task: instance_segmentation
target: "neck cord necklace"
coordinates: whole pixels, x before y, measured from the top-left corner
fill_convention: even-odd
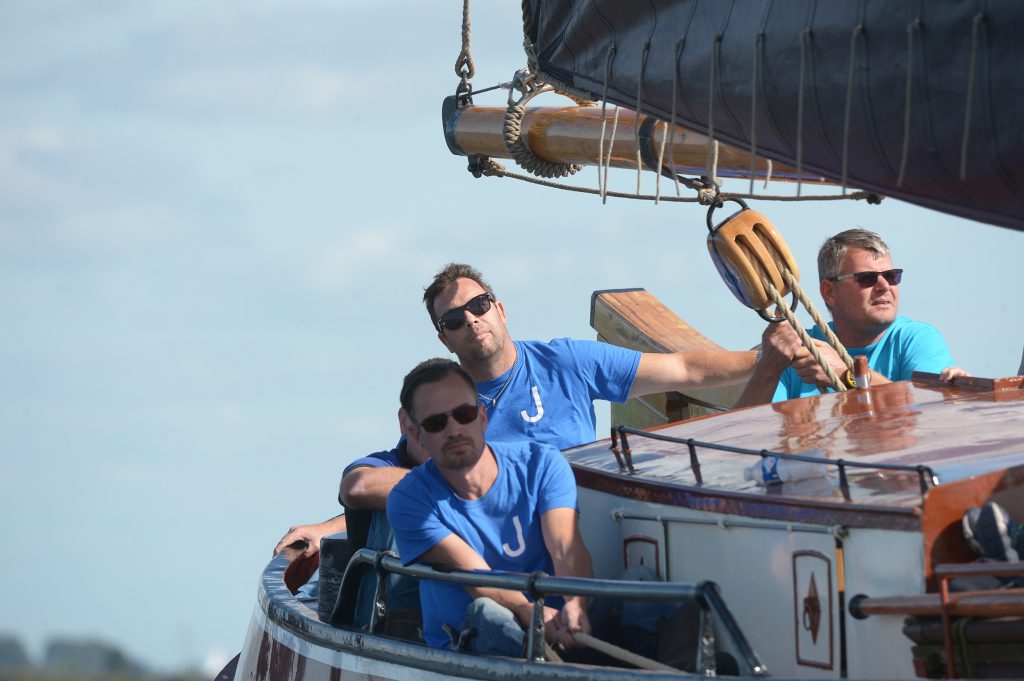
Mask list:
[[[478,391],[478,397],[483,401],[488,403],[488,407],[492,408],[495,407],[498,400],[509,386],[516,369],[518,362],[518,348],[516,348],[516,355],[513,364],[508,373],[508,375],[498,392],[493,397],[489,397],[483,394]]]

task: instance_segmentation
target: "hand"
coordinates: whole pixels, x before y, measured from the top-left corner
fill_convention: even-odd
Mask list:
[[[804,382],[822,387],[832,387],[824,371],[807,349],[803,348],[796,359],[792,363],[793,368]],[[835,374],[839,376],[847,370],[847,366],[835,350],[825,342],[813,339],[815,346]]]
[[[278,543],[273,552],[275,556],[284,551],[291,560],[301,557],[308,558],[319,552],[321,538],[326,534],[330,534],[330,530],[325,528],[323,523],[317,523],[291,527]],[[304,541],[306,546],[301,546]]]
[[[565,605],[560,613],[559,621],[568,641],[562,643],[567,647],[578,647],[582,645],[574,639],[576,633],[591,634],[591,626],[588,619],[586,607],[581,597],[566,598]]]
[[[967,377],[972,376],[967,371],[959,367],[951,366],[942,370],[939,376],[940,381],[951,382],[958,377]]]
[[[776,365],[780,370],[791,363],[804,349],[803,344],[799,336],[789,323],[785,322],[769,324],[762,335],[761,352],[761,361]]]

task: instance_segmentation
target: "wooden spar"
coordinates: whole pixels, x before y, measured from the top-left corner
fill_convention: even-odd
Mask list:
[[[522,124],[526,145],[540,158],[556,163],[598,165],[602,128],[602,108],[597,106],[573,107],[536,107],[527,109]],[[447,106],[443,112],[446,141],[454,154],[479,155],[497,159],[511,159],[503,140],[504,107],[471,105],[460,109]],[[636,169],[637,163],[638,136],[642,162],[647,170],[655,170],[667,123],[648,115],[639,115],[639,137],[634,131],[637,115],[630,110],[621,107],[609,163],[612,167]],[[708,173],[708,137],[676,125],[674,135],[669,131],[665,144],[673,143],[664,152],[663,161],[666,168],[674,160],[674,172],[688,176],[702,176]],[[750,154],[734,147],[719,143],[717,173],[719,177],[750,178]],[[774,162],[771,169],[771,179],[793,181],[800,179],[796,168]],[[607,142],[611,137],[615,109],[609,108],[603,113],[607,118],[604,132],[606,143],[604,153],[608,155]],[[767,160],[758,156],[755,166],[755,178],[765,179],[769,168]],[[802,182],[825,182],[824,178],[803,173]]]

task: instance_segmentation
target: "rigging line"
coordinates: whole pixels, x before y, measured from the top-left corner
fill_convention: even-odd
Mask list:
[[[664,165],[664,155],[668,134],[668,127],[662,120],[662,132],[658,157],[658,171],[656,174],[656,182],[655,203],[658,204],[661,195],[660,188],[660,181],[663,173]],[[673,176],[675,174],[673,169]],[[655,130],[657,125],[656,123]]]
[[[858,24],[854,29],[851,35],[850,48],[850,55],[844,116],[841,181],[842,191],[846,193],[848,186],[849,136],[851,125],[852,98],[855,73],[856,50],[858,39],[863,33],[864,29],[863,24]]]
[[[602,116],[601,135],[599,145],[598,172],[598,186],[603,204],[605,200],[604,193],[606,182],[602,182],[602,167],[604,156],[604,143],[607,124],[607,118],[606,114],[608,85],[610,78],[612,61],[616,50],[614,43],[610,43],[606,52],[606,61],[605,76],[601,101],[602,101]],[[603,177],[607,178],[607,169]]]
[[[810,36],[810,29],[806,28],[801,32],[800,45],[800,61],[798,91],[797,128],[796,168],[797,172],[797,196],[801,195],[802,188],[803,138],[804,100],[807,43]]]
[[[675,71],[673,79],[671,115],[671,129],[669,142],[670,148],[670,165],[672,169],[674,179],[675,193],[677,197],[681,196],[679,177],[675,170],[674,145],[676,129],[677,97],[677,92],[679,76],[679,64],[681,57],[681,53],[685,45],[686,38],[682,37],[676,44],[675,49]]]
[[[764,38],[763,30],[757,34],[754,48],[753,73],[751,91],[750,152],[751,156],[749,193],[754,194],[754,188],[756,165],[756,151],[757,147],[756,126],[757,86],[761,70],[761,54],[763,50]]]
[[[636,148],[637,178],[637,188],[636,192],[639,196],[641,190],[642,167],[641,146],[639,132],[639,121],[642,110],[643,78],[650,47],[650,42],[646,41],[642,50],[640,69],[638,80],[637,95],[637,104],[635,110],[633,129]]]
[[[611,58],[615,51],[615,43],[610,43],[605,51],[604,62],[604,87],[601,93],[601,139],[598,143],[597,148],[597,188],[601,190],[601,198],[603,203],[604,195],[604,186],[601,182],[601,167],[604,162],[604,133],[608,126],[608,119],[607,115],[608,107],[608,81],[611,75]]]
[[[714,139],[714,92],[716,65],[723,34],[719,33],[714,36],[712,52],[709,62],[708,114],[708,131],[709,145],[706,157],[707,174],[711,177],[713,183],[713,176],[710,175],[711,155],[712,149],[710,144]]]
[[[608,195],[607,187],[608,181],[608,174],[617,128],[621,108],[616,104],[615,115],[613,121],[612,129],[609,141],[608,153],[605,161],[604,168],[602,203],[606,203],[606,199]]]
[[[460,83],[455,94],[463,94],[468,97],[472,89],[469,81],[475,76],[475,66],[470,49],[471,22],[470,21],[470,0],[463,0],[462,32],[461,30],[462,48],[455,62],[455,74],[460,77]]]
[[[910,147],[910,129],[912,118],[913,67],[914,45],[914,37],[921,25],[920,19],[916,19],[907,25],[907,72],[905,96],[904,125],[904,132],[899,173],[897,179],[897,187],[902,187],[905,176]]]
[[[971,115],[976,74],[976,62],[980,29],[985,17],[984,13],[977,13],[973,19],[971,45],[971,50],[966,97],[963,135],[961,149],[960,180],[966,180],[967,156],[969,147]]]
[[[563,184],[509,171],[502,164],[487,158],[481,175],[491,177],[516,179],[540,186],[586,194],[601,195],[601,191],[590,187]],[[719,197],[723,200],[732,198],[755,199],[784,202],[805,201],[868,200],[874,196],[871,192],[860,191],[844,195],[836,194],[808,195],[804,196],[733,193],[721,193]],[[624,198],[654,201],[654,195],[638,195],[634,193],[606,191],[606,195],[616,198]],[[662,197],[661,202],[697,203],[702,200],[698,197]]]

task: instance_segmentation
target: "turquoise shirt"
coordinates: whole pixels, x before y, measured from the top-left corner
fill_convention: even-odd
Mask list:
[[[851,356],[866,355],[868,359],[869,368],[894,381],[910,379],[914,371],[938,373],[955,363],[942,336],[936,328],[928,324],[911,320],[906,317],[898,316],[879,340],[870,346],[859,348],[846,348]],[[773,397],[773,402],[812,395],[821,394],[816,386],[802,382],[795,370],[790,367],[783,372]],[[821,331],[816,326],[807,330],[811,337],[820,340],[826,340]],[[829,321],[829,327],[834,329],[833,323]]]

